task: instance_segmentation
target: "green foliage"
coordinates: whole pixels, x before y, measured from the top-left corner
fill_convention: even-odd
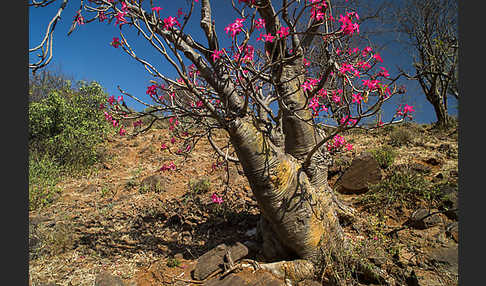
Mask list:
[[[94,82],[88,83],[80,81],[77,89],[71,88],[71,83],[67,82],[61,89],[42,85],[42,92],[29,102],[29,208],[33,210],[47,205],[52,202],[59,190],[54,186],[66,175],[74,175],[90,171],[90,167],[102,158],[102,149],[99,148],[100,144],[106,137],[112,129],[99,108],[100,104],[105,103],[107,96],[100,84]],[[34,81],[31,85],[32,90],[36,88]]]
[[[53,201],[56,196],[60,191],[56,186],[60,179],[62,172],[62,167],[57,164],[57,163],[46,156],[38,157],[31,156],[29,159],[29,210],[34,210],[47,205]]]
[[[29,106],[29,146],[31,152],[38,152],[49,155],[57,162],[61,165],[82,166],[88,166],[92,165],[97,161],[98,155],[96,151],[96,147],[106,136],[110,130],[109,126],[99,109],[99,105],[106,101],[106,94],[98,83],[94,82],[88,85],[83,82],[78,91],[64,92],[53,91],[46,97],[37,102],[31,102]]]
[[[392,174],[377,184],[369,186],[369,191],[360,198],[359,202],[370,209],[374,209],[378,211],[382,211],[386,208],[397,204],[404,205],[409,208],[415,207],[417,202],[422,200],[431,203],[439,199],[439,188],[419,174],[407,171],[399,171]]]
[[[382,147],[374,149],[370,151],[371,153],[379,164],[381,168],[385,169],[391,166],[396,158],[397,154],[390,146],[382,146]]]
[[[390,145],[398,147],[405,145],[412,142],[412,138],[413,136],[411,132],[404,126],[403,126],[399,128],[396,128],[392,131],[391,131],[389,135],[390,141]]]
[[[208,192],[211,188],[211,183],[209,179],[210,178],[201,178],[203,179],[194,180],[190,180],[189,182],[189,186],[191,193],[196,194],[200,194]]]
[[[171,268],[173,267],[177,267],[181,265],[181,263],[178,259],[174,258],[169,258],[167,261],[166,265]]]

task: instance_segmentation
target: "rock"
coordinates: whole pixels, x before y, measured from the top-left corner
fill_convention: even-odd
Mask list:
[[[59,284],[52,282],[48,282],[50,283],[42,283],[36,285],[43,286],[60,286]]]
[[[277,278],[268,272],[260,270],[253,273],[249,272],[244,272],[234,273],[230,274],[220,281],[218,278],[209,281],[202,285],[207,286],[286,286],[283,280]],[[309,284],[301,284],[304,285],[311,285]]]
[[[412,170],[417,172],[420,173],[429,173],[431,171],[431,167],[418,163],[411,163],[409,166]]]
[[[221,244],[217,246],[211,250],[207,252],[198,258],[193,274],[194,279],[199,280],[203,280],[209,276],[210,274],[219,269],[223,269],[223,264],[227,262],[225,256],[228,249],[231,254],[231,258],[233,262],[235,262],[240,259],[248,255],[248,248],[238,241],[235,245],[228,246],[225,244]]]
[[[459,243],[459,233],[458,235],[459,228],[457,220],[456,222],[453,222],[446,226],[446,234],[452,238],[456,243]]]
[[[443,196],[441,208],[443,210],[449,210],[443,213],[449,218],[453,220],[458,220],[459,213],[458,208],[459,208],[458,195],[458,190],[450,186],[446,186],[442,191]]]
[[[380,167],[378,163],[374,157],[369,153],[364,153],[353,160],[350,167],[346,170],[340,179],[336,183],[338,191],[342,193],[362,193],[368,191],[368,184],[376,184],[382,179],[382,175]]]
[[[91,184],[90,184],[86,186],[82,188],[81,188],[79,192],[81,193],[85,193],[88,194],[93,193],[97,191],[97,187],[95,185]]]
[[[435,264],[441,264],[449,271],[456,274],[458,273],[458,244],[450,244],[444,247],[433,248],[426,251],[427,257],[429,261]]]
[[[126,286],[122,279],[120,277],[112,275],[109,272],[103,271],[96,276],[94,286]]]
[[[167,182],[167,178],[159,174],[154,174],[156,175],[149,176],[142,180],[141,185],[141,191],[143,192],[147,192],[149,191],[158,193],[161,192],[165,191],[165,189]]]
[[[433,157],[428,159],[425,162],[431,165],[436,166],[440,164],[441,163],[440,160],[437,159]]]
[[[431,213],[428,209],[421,208],[412,213],[412,214],[407,223],[408,223],[409,226],[419,229],[425,229],[432,226],[436,225],[441,222],[441,221],[440,217],[436,214],[429,216],[427,216]]]

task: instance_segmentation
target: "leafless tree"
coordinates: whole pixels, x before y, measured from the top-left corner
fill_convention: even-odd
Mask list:
[[[349,39],[357,33],[357,14],[345,7],[333,7],[331,1],[263,0],[230,1],[236,17],[234,23],[226,27],[217,26],[209,0],[189,1],[187,7],[177,15],[163,15],[152,2],[93,0],[86,4],[82,1],[78,14],[92,15],[91,19],[77,19],[77,23],[108,20],[120,27],[120,37],[113,40],[112,45],[140,63],[155,79],[147,89],[150,100],[132,94],[119,87],[120,93],[144,105],[147,112],[132,112],[123,106],[123,100],[109,99],[109,120],[151,118],[147,125],[134,130],[135,134],[149,129],[156,120],[169,119],[169,130],[182,139],[178,154],[183,155],[193,150],[200,138],[207,137],[211,145],[222,160],[236,163],[241,166],[261,210],[260,226],[266,256],[278,262],[259,265],[286,279],[299,280],[309,277],[322,270],[322,265],[330,266],[343,257],[356,272],[381,281],[392,279],[388,274],[372,264],[353,255],[358,246],[344,236],[338,217],[355,218],[355,211],[338,200],[327,182],[327,173],[330,155],[346,146],[338,134],[345,130],[358,127],[363,119],[374,116],[391,97],[400,91],[394,84],[395,79],[380,70],[380,58],[371,50],[338,51],[349,48]],[[155,66],[137,54],[125,36],[124,29],[134,28],[177,73],[179,78],[170,78]],[[186,32],[186,28],[196,9],[200,9],[199,25],[205,36],[204,42],[199,42]],[[310,69],[305,55],[312,48],[316,39],[326,44],[321,45],[323,58]],[[213,141],[214,130],[225,130],[230,140],[222,147]],[[405,110],[382,125],[403,121],[408,115]],[[325,130],[322,120],[334,118],[339,124]],[[232,47],[221,47],[220,37],[231,37]],[[339,280],[332,270],[322,274],[330,279]]]
[[[458,79],[458,52],[459,48],[458,35],[458,6],[456,0],[432,0],[428,1],[412,0],[395,2],[393,17],[390,22],[395,24],[398,32],[405,36],[405,43],[409,45],[415,71],[414,75],[406,74],[410,78],[418,81],[428,101],[433,105],[437,118],[437,127],[445,127],[449,125],[451,117],[448,113],[448,95],[459,100]]]

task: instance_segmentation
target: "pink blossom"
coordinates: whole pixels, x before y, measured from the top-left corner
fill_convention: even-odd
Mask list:
[[[220,51],[214,50],[212,56],[213,61],[216,61],[216,59],[219,59],[223,53],[225,51],[221,50]]]
[[[170,16],[166,18],[165,18],[163,22],[164,22],[164,27],[162,28],[166,30],[173,27],[176,25],[180,27],[181,26],[177,19],[177,18]]]
[[[230,24],[224,29],[226,33],[231,35],[232,38],[234,38],[238,33],[242,31],[243,24],[242,24],[245,19],[236,19],[234,23]]]
[[[379,75],[377,76],[389,77],[390,75],[388,71],[387,72],[386,68],[382,67],[379,68],[383,70],[377,74]]]
[[[214,192],[211,197],[213,203],[221,204],[223,201],[222,197],[218,197]]]
[[[265,28],[265,20],[261,18],[260,18],[256,20],[255,23],[255,28],[258,29]]]
[[[263,37],[265,42],[273,42],[273,40],[275,37],[276,36],[272,36],[269,32],[268,34],[264,34]]]
[[[151,96],[152,96],[156,95],[156,91],[157,87],[156,85],[150,85],[152,86],[148,86],[147,89],[146,94],[147,94]]]
[[[133,126],[135,127],[143,125],[142,124],[142,120],[138,120],[138,121],[133,122]]]
[[[123,17],[127,15],[127,12],[118,12],[116,16],[114,17],[117,19],[115,24],[120,26],[120,27],[128,21]]]
[[[173,136],[170,141],[172,145],[173,144],[177,141],[176,140]]]
[[[110,43],[114,48],[118,48],[121,44],[119,39],[118,37],[114,37],[111,43]]]
[[[377,80],[362,80],[364,86],[368,87],[368,89],[373,90],[377,88],[379,81]]]
[[[353,97],[352,103],[353,103],[357,102],[358,104],[361,103],[362,99],[363,101],[363,96],[362,98],[361,94],[352,94],[352,99]]]
[[[287,36],[288,34],[289,36],[289,27],[282,27],[277,31],[277,35],[278,34],[280,38],[283,38]]]
[[[102,22],[106,19],[107,19],[107,17],[102,10],[101,12],[100,10],[98,17],[99,21]]]
[[[109,104],[111,105],[115,102],[115,98],[112,94],[108,99]]]
[[[126,134],[126,130],[122,127],[121,129],[120,127],[119,134],[120,136],[124,136]]]
[[[158,7],[154,7],[150,10],[155,11],[159,14],[159,11],[163,9],[164,8]]]
[[[168,148],[166,144],[164,143],[162,143],[161,146],[161,150],[164,150]]]
[[[376,61],[383,62],[382,58],[381,57],[378,53],[375,53],[373,56],[373,57]]]
[[[303,58],[303,63],[305,67],[311,66],[309,65],[311,64],[310,61],[306,60],[308,59]]]

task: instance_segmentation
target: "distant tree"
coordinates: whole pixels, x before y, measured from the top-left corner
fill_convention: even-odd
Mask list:
[[[459,100],[458,79],[458,52],[459,48],[458,37],[458,5],[456,0],[405,0],[393,2],[394,7],[390,23],[395,23],[397,31],[406,37],[405,43],[411,48],[409,50],[413,59],[413,66],[415,70],[415,74],[407,76],[418,81],[428,101],[433,105],[437,119],[437,127],[446,127],[450,125],[451,117],[448,112],[448,95]]]
[[[148,126],[134,128],[134,134],[148,130],[155,120],[168,119],[170,132],[177,141],[163,145],[163,149],[179,145],[177,154],[184,155],[192,151],[200,138],[207,137],[214,150],[223,160],[240,164],[262,212],[260,226],[267,258],[281,261],[260,265],[283,278],[298,280],[310,277],[326,268],[331,269],[338,261],[362,276],[378,281],[393,280],[388,274],[366,259],[355,255],[359,246],[345,236],[339,221],[339,216],[353,219],[355,211],[338,201],[326,178],[331,155],[352,148],[339,133],[359,126],[364,119],[373,117],[394,94],[400,93],[382,62],[381,56],[370,47],[351,47],[349,39],[359,34],[359,14],[346,6],[346,1],[336,4],[326,0],[295,1],[246,0],[230,1],[235,20],[225,27],[217,26],[209,0],[187,1],[187,9],[180,9],[176,15],[162,15],[166,12],[151,1],[124,1],[92,0],[80,6],[72,28],[90,22],[107,21],[117,26],[120,37],[113,37],[111,44],[142,64],[155,80],[147,88],[145,100],[119,88],[122,95],[116,100],[112,95],[108,100],[106,118],[115,124],[122,119],[152,118]],[[176,73],[178,78],[172,78],[138,55],[127,40],[124,31],[132,27],[141,38],[149,42],[160,55]],[[203,42],[187,32],[191,17],[199,12]],[[404,121],[413,111],[412,106],[404,106],[386,123],[378,122],[378,126]],[[150,108],[143,112],[132,112],[122,106],[124,95]],[[310,63],[305,55],[315,44],[319,40],[323,56],[319,62]],[[223,148],[213,141],[214,130],[224,130],[230,139]],[[333,119],[338,123],[328,133],[321,122],[326,119]],[[327,271],[321,274],[338,283],[340,279],[336,271]],[[172,162],[160,170],[178,170]],[[221,40],[225,36],[232,44],[224,47]],[[127,134],[125,127],[120,126],[120,135]],[[93,17],[85,20],[83,12]]]

